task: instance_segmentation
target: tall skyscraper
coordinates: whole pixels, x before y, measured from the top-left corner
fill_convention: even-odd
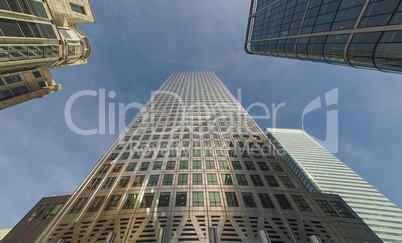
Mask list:
[[[45,206],[39,205],[30,212],[38,219],[50,221],[40,223],[48,226],[34,242],[58,242],[61,238],[67,242],[101,242],[114,238],[114,242],[263,242],[258,234],[265,239],[269,237],[272,242],[307,242],[309,237],[319,238],[324,242],[380,242],[379,238],[372,232],[338,195],[308,192],[280,155],[276,154],[273,146],[246,111],[213,72],[174,72],[133,120],[55,216],[44,218],[39,210]],[[33,217],[27,214],[26,219]]]
[[[60,90],[61,86],[54,81],[50,73],[49,69],[86,63],[91,51],[91,45],[85,34],[77,28],[75,24],[86,23],[94,23],[94,19],[89,0],[50,0],[46,1],[36,0],[0,0],[0,109],[6,108]]]
[[[286,161],[308,190],[312,192],[322,192],[339,194],[342,198],[377,235],[385,242],[402,242],[402,210],[336,157],[318,143],[305,132],[297,129],[288,129],[266,128],[265,132],[270,140],[282,155]]]
[[[251,4],[245,46],[246,53],[303,60],[362,68],[401,73],[402,69],[402,1],[398,0],[252,0]]]

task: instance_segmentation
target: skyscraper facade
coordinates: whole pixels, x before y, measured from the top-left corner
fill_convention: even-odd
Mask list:
[[[252,0],[251,4],[245,46],[246,53],[303,60],[362,68],[401,73],[402,69],[402,1],[398,0]]]
[[[276,154],[273,146],[246,111],[213,72],[174,72],[138,114],[54,217],[35,242],[57,242],[62,239],[66,242],[102,242],[112,239],[116,242],[266,242],[268,238],[273,242],[307,242],[310,237],[327,242],[382,242],[338,195],[308,192],[280,155]],[[34,215],[41,219],[40,212]]]
[[[76,27],[76,24],[95,22],[89,0],[50,0],[46,1],[36,0],[0,0],[0,109],[6,108],[60,90],[61,86],[54,81],[50,73],[49,69],[87,63],[91,50],[91,45],[86,35]]]
[[[282,155],[291,168],[303,183],[308,190],[312,192],[322,192],[339,194],[342,198],[377,235],[385,242],[402,242],[402,210],[336,157],[318,143],[305,132],[297,129],[288,129],[266,128],[265,132],[270,140]]]

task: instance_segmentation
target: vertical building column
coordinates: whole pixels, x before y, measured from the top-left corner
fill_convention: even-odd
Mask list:
[[[262,243],[271,243],[268,233],[266,230],[260,230],[259,233],[261,240]]]
[[[217,228],[215,228],[211,227],[210,229],[209,227],[209,243],[219,243],[218,237]]]
[[[161,228],[158,230],[157,239],[157,243],[166,243],[167,241],[167,232],[166,228]]]

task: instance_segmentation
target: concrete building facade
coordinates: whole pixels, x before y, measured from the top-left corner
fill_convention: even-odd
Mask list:
[[[86,35],[76,27],[76,24],[87,23],[94,23],[94,19],[89,0],[0,0],[0,109],[6,108],[60,90],[61,86],[54,81],[49,70],[53,68],[62,67],[87,63],[91,50],[91,45]]]
[[[276,151],[265,135],[246,111],[213,72],[175,72],[166,81],[137,115],[84,180],[48,225],[34,241],[39,242],[109,242],[266,242],[267,238],[272,242],[307,242],[317,238],[325,242],[382,242],[338,195],[309,192],[298,179],[282,157]]]

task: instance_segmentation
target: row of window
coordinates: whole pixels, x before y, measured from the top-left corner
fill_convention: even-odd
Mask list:
[[[0,27],[2,36],[13,37],[21,37],[40,38],[57,39],[55,32],[52,25],[39,23],[12,20],[8,19],[0,18]]]
[[[335,217],[354,218],[353,214],[340,202],[336,201],[316,200],[316,201],[326,215]],[[292,200],[299,210],[309,212],[313,211],[301,195],[291,195]],[[279,206],[283,210],[294,210],[286,195],[282,194],[273,194]],[[111,195],[103,210],[106,211],[112,211],[118,208],[122,195]],[[224,206],[221,200],[221,196],[219,192],[208,192],[209,206],[214,207],[220,207]],[[201,207],[205,206],[204,196],[204,192],[200,191],[196,191],[192,193],[192,207]],[[257,204],[252,193],[248,192],[242,192],[241,195],[245,207],[250,208],[257,208]],[[274,209],[275,207],[273,202],[268,193],[258,193],[258,197],[263,208]],[[133,209],[138,198],[138,194],[128,194],[121,208],[122,210]],[[105,198],[105,196],[97,196],[92,201],[87,208],[87,212],[97,212],[102,205]],[[188,198],[187,192],[176,192],[174,207],[186,207]],[[157,203],[157,207],[169,207],[171,200],[171,192],[161,192]],[[228,207],[239,207],[239,203],[236,192],[225,192],[226,203]],[[139,208],[151,208],[153,203],[155,194],[153,193],[145,193],[140,204]],[[79,198],[70,210],[69,214],[79,213],[88,202],[88,198]]]
[[[22,13],[27,14],[35,15],[39,17],[46,18],[48,18],[48,16],[45,9],[43,4],[41,1],[33,0],[27,0],[23,1],[19,0],[0,0],[0,9],[10,11]]]
[[[190,149],[203,147],[208,148],[238,148],[244,152],[254,152],[259,155],[261,153],[257,153],[257,151],[265,150],[269,150],[271,148],[268,144],[260,143],[255,144],[251,142],[246,143],[237,141],[233,142],[232,141],[210,140],[203,140],[191,141],[172,141],[168,147],[169,142],[160,142],[158,148],[158,142],[150,142],[148,145],[148,142],[139,142],[141,143],[133,142],[127,143],[128,145],[125,149],[134,150],[138,150],[140,151],[148,149],[149,150],[156,150],[163,149],[166,151],[172,148],[177,148],[181,146],[183,148],[190,148]],[[121,144],[122,142],[121,140],[119,144],[114,150],[118,151],[122,150],[127,144]],[[158,139],[160,135],[154,135],[153,138]],[[223,152],[217,152],[223,150],[216,150],[217,155],[218,154]],[[163,140],[165,137],[170,135],[163,135]],[[119,157],[114,155],[113,157]]]
[[[337,0],[327,1],[323,3],[319,1],[312,1],[308,4],[305,0],[301,1],[287,1],[277,2],[266,8],[257,12],[255,20],[252,39],[255,40],[275,37],[296,35],[300,33],[302,34],[318,32],[331,31],[353,28],[366,0],[345,0],[341,1]],[[358,28],[397,24],[402,23],[402,6],[399,0],[391,0],[387,1],[372,1],[368,6],[359,24]]]
[[[309,60],[319,62],[324,62],[334,64],[346,64],[346,60],[344,60],[344,51],[346,43],[350,34],[308,37],[299,38],[296,44],[296,38],[257,42],[251,43],[251,48],[254,52],[259,54],[293,58],[298,58],[302,60]],[[398,54],[402,52],[401,46],[402,40],[402,31],[389,31],[383,32],[367,32],[354,34],[353,38],[348,47],[347,56],[349,63],[355,67],[377,68],[384,71],[392,70],[397,71],[402,71],[402,67],[400,66],[401,58]]]
[[[47,58],[55,57],[59,57],[59,46],[55,45],[51,45],[53,46],[1,46],[0,49],[0,62],[11,61],[34,59]]]
[[[112,195],[109,200],[104,209],[106,211],[116,210],[123,195]],[[219,207],[223,206],[219,192],[208,192],[210,207]],[[276,207],[267,193],[258,193],[258,196],[263,207],[264,208],[274,209]],[[200,207],[204,206],[204,192],[192,192],[192,207]],[[257,208],[256,202],[252,193],[245,192],[241,193],[245,207]],[[174,205],[176,207],[186,207],[188,198],[187,192],[176,192],[176,199]],[[239,204],[237,196],[235,192],[225,192],[226,202],[228,207],[239,207]],[[170,205],[171,192],[161,192],[159,198],[157,207],[169,207]],[[87,212],[96,212],[101,206],[106,196],[98,196],[92,201],[87,210]],[[128,194],[126,200],[122,206],[122,209],[133,209],[139,194]],[[141,202],[140,203],[140,208],[150,208],[154,200],[154,193],[145,193]],[[281,208],[290,210],[293,209],[286,196],[281,194],[274,194]],[[70,214],[79,213],[88,201],[88,198],[79,198],[69,212]],[[301,196],[291,196],[296,199],[295,201],[296,205],[304,205],[300,210],[307,211],[312,211]]]
[[[144,153],[140,150],[136,149],[134,153],[130,152],[126,152],[122,153],[122,156],[118,159],[125,160],[130,158],[133,159],[139,159],[142,157],[146,159],[165,158],[167,154],[169,158],[175,158],[180,156],[181,158],[192,157],[197,158],[204,157],[209,158],[218,157],[225,158],[223,157],[237,158],[239,157],[236,150],[200,150],[196,149],[190,150],[186,150],[182,149],[181,151],[177,150],[169,150],[165,149],[159,150],[155,153],[156,151],[145,149]],[[252,151],[245,151],[241,154],[240,158],[251,158],[251,154],[255,158],[262,158],[263,153],[265,158],[270,159],[274,157],[268,153],[264,153],[259,150],[254,150]],[[108,157],[107,161],[111,161],[117,158],[119,154],[117,153],[113,153]]]
[[[231,161],[232,168],[230,168],[227,161],[223,160],[219,160],[217,163],[218,166],[215,166],[216,162],[213,160],[205,160],[205,164],[200,160],[193,160],[191,163],[194,170],[200,169],[200,170],[204,168],[208,170],[218,168],[222,170],[243,170],[242,164],[238,161]],[[183,160],[178,163],[175,161],[167,161],[166,166],[163,168],[166,170],[187,170],[189,167],[189,161]],[[257,170],[255,165],[253,161],[243,161],[243,164],[247,170],[253,171]],[[269,164],[275,172],[285,172],[281,166],[278,162],[270,162]],[[260,162],[256,162],[260,171],[271,171],[266,162],[259,161]],[[125,164],[123,163],[115,164],[110,173],[120,173],[123,168]],[[112,166],[111,164],[103,164],[98,171],[99,174],[104,174],[108,172]],[[155,161],[152,166],[152,170],[162,170],[164,162],[162,161]],[[136,169],[137,162],[133,162],[127,164],[125,172],[132,172]],[[139,171],[148,171],[151,162],[142,162],[138,170]],[[178,164],[178,167],[175,166]]]
[[[161,118],[158,124],[158,119],[140,118],[137,119],[135,124],[132,127],[131,131],[138,127],[143,128],[149,125],[147,132],[150,133],[158,131],[159,132],[163,132],[162,128],[166,126],[165,133],[166,132],[172,132],[171,127],[176,127],[175,131],[194,132],[200,133],[202,132],[206,133],[210,131],[214,132],[221,131],[229,132],[230,131],[233,133],[239,132],[246,133],[254,127],[253,124],[254,123],[243,121],[243,123],[239,121],[234,121],[234,117],[227,117],[217,116],[215,122],[215,118],[211,116],[209,119],[202,119],[201,124],[208,120],[212,121],[209,125],[205,126],[200,126],[198,121],[198,117],[192,117],[192,119],[188,117],[181,119],[180,117],[174,118],[169,118],[169,122],[161,121],[165,118]],[[134,133],[140,134],[143,133],[144,130],[139,130]],[[233,121],[227,121],[226,124],[222,121],[228,119]],[[193,120],[192,125],[191,124],[190,120]],[[170,130],[166,130],[166,129],[170,128]],[[140,125],[141,121],[143,123]],[[176,123],[173,122],[176,121]]]
[[[192,185],[204,185],[205,177],[208,185],[218,185],[218,179],[217,174],[213,173],[207,173],[206,176],[201,173],[192,173]],[[250,185],[246,177],[250,177],[252,182],[254,186],[265,186],[261,179],[260,175],[253,174],[249,175],[241,174],[235,174],[236,179],[239,186],[248,186]],[[221,185],[234,185],[232,174],[221,173]],[[267,185],[271,187],[280,187],[278,182],[274,175],[264,175]],[[188,185],[189,174],[178,174],[177,177],[176,185]],[[174,174],[163,174],[162,186],[168,186],[173,185]],[[140,187],[144,185],[145,175],[136,175],[132,183],[132,187]],[[128,186],[131,176],[122,176],[117,184],[116,188],[125,188]],[[296,188],[292,182],[289,177],[285,176],[278,176],[283,185],[287,188]],[[158,186],[160,175],[156,174],[154,175],[150,175],[148,179],[147,186]],[[86,188],[88,190],[95,190],[99,185],[103,178],[93,178]],[[101,188],[102,189],[108,189],[112,188],[115,182],[116,177],[108,177],[105,181]]]
[[[30,217],[28,217],[27,221],[37,220],[42,217],[42,219],[46,219],[57,214],[64,204],[62,203],[56,203],[58,204],[54,204],[51,206],[48,204],[39,205],[39,207],[32,213]]]

